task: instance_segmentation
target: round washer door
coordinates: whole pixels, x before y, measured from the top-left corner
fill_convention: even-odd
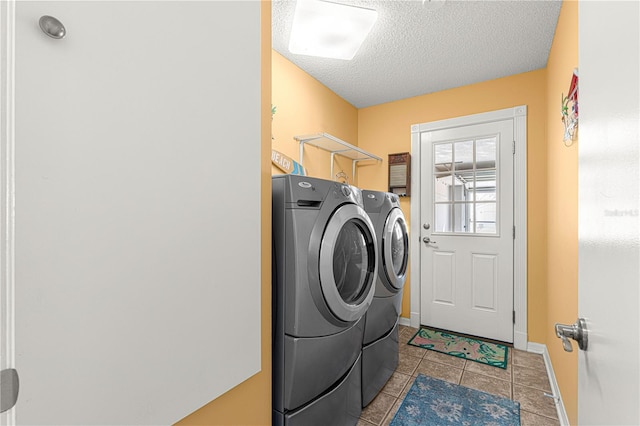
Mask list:
[[[399,208],[394,208],[388,215],[384,225],[382,247],[382,260],[384,272],[390,284],[396,289],[401,289],[405,282],[408,263],[409,243],[406,221],[402,212]]]
[[[365,314],[372,301],[375,291],[375,278],[377,274],[377,243],[373,226],[366,212],[359,206],[355,204],[346,204],[339,207],[332,215],[326,227],[321,241],[319,261],[320,284],[325,301],[332,313],[340,320],[349,322],[357,320]]]

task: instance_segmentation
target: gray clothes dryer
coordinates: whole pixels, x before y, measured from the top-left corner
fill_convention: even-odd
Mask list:
[[[364,327],[364,316],[373,299],[377,272],[378,246],[373,225],[363,208],[359,190],[341,183],[301,176],[283,175],[272,177],[273,288],[273,425],[356,425],[361,411],[361,357]]]
[[[363,407],[371,402],[386,383],[397,367],[399,358],[398,347],[398,323],[401,310],[403,286],[405,282],[408,264],[409,244],[407,225],[396,194],[363,190],[362,193],[365,210],[369,215],[374,226],[378,243],[378,271],[374,298],[365,318],[362,361],[362,377]]]

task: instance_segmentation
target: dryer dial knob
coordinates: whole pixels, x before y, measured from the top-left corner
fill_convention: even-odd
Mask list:
[[[349,197],[351,194],[351,189],[348,187],[347,186],[343,186],[341,190],[344,195],[344,196]]]

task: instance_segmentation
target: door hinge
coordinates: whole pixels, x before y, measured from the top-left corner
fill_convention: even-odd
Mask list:
[[[516,145],[515,141],[512,141],[512,152],[515,156],[516,150]]]
[[[516,237],[516,226],[513,226],[513,239],[517,238]]]
[[[0,371],[0,412],[4,412],[10,410],[17,403],[19,388],[19,379],[17,370],[11,368]]]
[[[516,313],[514,309],[512,312],[513,315],[512,316],[513,324],[517,323],[516,322]]]

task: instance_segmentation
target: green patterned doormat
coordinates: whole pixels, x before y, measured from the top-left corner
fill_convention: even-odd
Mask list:
[[[460,336],[423,327],[409,340],[408,344],[430,350],[454,356],[501,368],[506,370],[508,355],[508,347],[504,345],[486,342],[472,338]]]
[[[509,399],[453,384],[420,374],[415,380],[391,422],[389,426],[432,426],[455,425],[491,426],[520,426],[520,403]]]

